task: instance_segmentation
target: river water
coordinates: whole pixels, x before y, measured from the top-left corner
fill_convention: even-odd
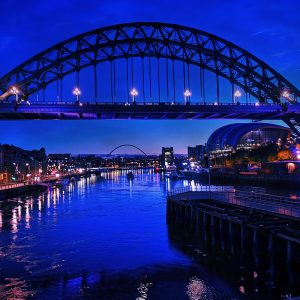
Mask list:
[[[231,299],[264,299],[258,289],[255,297],[240,284],[239,273],[235,277],[229,266],[209,257],[209,253],[195,249],[189,242],[172,233],[166,222],[166,194],[168,190],[188,184],[186,181],[171,182],[148,170],[136,172],[133,182],[128,180],[125,173],[115,172],[105,174],[101,177],[92,176],[62,188],[49,190],[46,194],[7,200],[0,203],[0,299],[178,299],[204,300]],[[192,249],[201,252],[202,260],[198,260],[189,253]]]

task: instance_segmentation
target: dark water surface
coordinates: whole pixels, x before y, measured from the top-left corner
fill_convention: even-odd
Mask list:
[[[54,189],[43,195],[14,199],[0,202],[0,299],[140,299],[203,299],[207,300],[222,299],[261,299],[257,290],[257,298],[241,287],[240,280],[225,280],[226,276],[235,278],[239,276],[230,276],[236,270],[224,265],[222,273],[216,265],[222,265],[219,260],[209,260],[209,267],[203,260],[210,256],[201,252],[202,261],[195,259],[185,248],[194,249],[192,245],[171,233],[166,224],[166,192],[174,186],[178,187],[189,183],[182,181],[172,182],[163,180],[160,175],[145,170],[136,174],[134,181],[128,181],[125,173],[116,172],[107,174],[102,179],[95,176],[72,183],[64,188]]]

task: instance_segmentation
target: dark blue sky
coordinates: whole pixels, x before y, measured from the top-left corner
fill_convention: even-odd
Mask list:
[[[20,63],[48,47],[74,35],[103,26],[134,21],[157,21],[181,24],[198,28],[225,38],[246,49],[269,64],[299,87],[300,83],[300,19],[298,15],[300,10],[300,2],[293,0],[278,0],[274,1],[254,0],[167,1],[163,0],[141,1],[117,0],[113,1],[65,0],[40,1],[2,0],[0,4],[1,10],[0,32],[1,40],[0,44],[1,76]],[[161,146],[174,145],[176,153],[185,153],[187,145],[205,143],[209,135],[218,127],[235,121],[204,121],[60,121],[1,122],[1,143],[11,143],[21,147],[30,149],[45,146],[48,152],[95,153],[106,153],[119,144],[130,143],[141,147],[147,152],[160,152]]]

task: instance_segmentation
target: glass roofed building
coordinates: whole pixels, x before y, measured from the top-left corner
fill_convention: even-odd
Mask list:
[[[273,142],[277,142],[284,141],[290,137],[290,129],[279,125],[263,123],[237,123],[228,125],[222,127],[213,132],[209,138],[206,147],[207,151],[212,154],[225,155],[230,153],[239,149],[244,149],[248,150],[256,148]]]

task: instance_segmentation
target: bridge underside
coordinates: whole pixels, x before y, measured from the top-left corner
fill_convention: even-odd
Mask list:
[[[150,120],[171,119],[175,120],[192,119],[241,119],[264,120],[284,120],[287,124],[289,120],[300,119],[300,105],[293,105],[289,106],[287,111],[283,111],[281,105],[261,105],[257,106],[253,105],[189,105],[164,103],[128,104],[97,103],[92,104],[84,103],[81,105],[71,103],[57,103],[33,104],[29,105],[23,104],[16,107],[13,103],[0,103],[0,120],[69,120],[92,119],[125,119]]]

